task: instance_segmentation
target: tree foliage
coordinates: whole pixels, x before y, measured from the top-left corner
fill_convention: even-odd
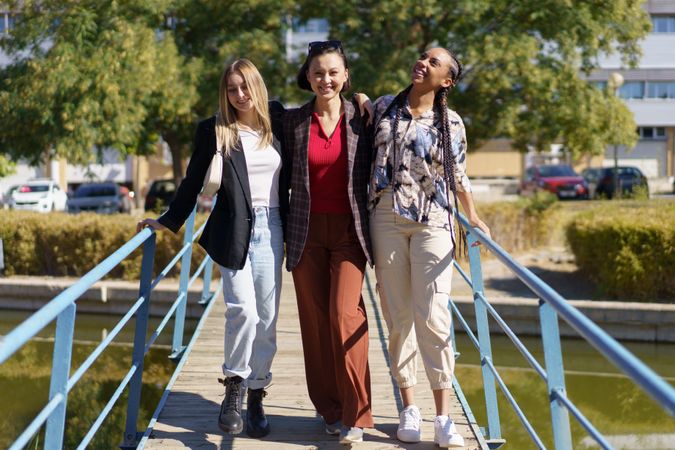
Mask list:
[[[411,68],[418,54],[430,45],[444,46],[452,50],[466,66],[462,85],[451,93],[451,104],[466,119],[469,139],[480,140],[504,136],[512,138],[515,147],[544,149],[553,142],[561,142],[576,155],[585,152],[602,153],[607,142],[633,146],[636,139],[633,116],[622,102],[583,79],[598,65],[598,56],[603,53],[620,52],[627,67],[635,65],[640,55],[639,41],[650,30],[649,20],[640,0],[619,0],[610,2],[564,0],[392,0],[385,2],[362,0],[345,3],[326,3],[306,2],[303,12],[307,17],[319,15],[330,18],[332,37],[342,40],[348,52],[356,55],[351,72],[356,88],[375,96],[397,92],[409,83]]]
[[[466,120],[469,138],[478,141],[495,137],[512,137],[515,147],[544,149],[552,142],[561,142],[574,153],[601,153],[608,142],[632,146],[636,138],[632,116],[622,102],[583,79],[596,67],[599,53],[620,52],[628,66],[634,64],[639,56],[639,41],[650,27],[639,0],[619,0],[611,2],[560,0],[391,0],[384,2],[371,0],[325,3],[283,0],[220,1],[160,0],[28,0],[9,2],[9,8],[21,11],[21,19],[0,44],[14,61],[0,70],[0,153],[14,160],[25,158],[36,164],[47,156],[64,156],[74,163],[88,163],[97,157],[92,150],[112,146],[124,153],[148,154],[161,135],[172,151],[175,178],[183,176],[182,160],[190,146],[196,120],[213,114],[218,104],[218,82],[224,66],[237,57],[248,57],[260,68],[271,96],[293,101],[305,97],[293,84],[297,63],[286,61],[284,35],[289,18],[326,17],[331,23],[331,37],[342,39],[350,56],[354,89],[376,96],[401,90],[409,81],[410,69],[419,52],[431,45],[449,46],[467,66],[461,86],[452,93],[451,104]]]
[[[113,147],[124,153],[147,153],[153,150],[163,124],[189,115],[196,98],[195,80],[190,75],[195,67],[180,56],[172,38],[160,32],[169,1],[135,0],[100,2],[94,0],[22,1],[21,19],[8,37],[2,39],[2,47],[13,59],[12,64],[2,69],[0,80],[0,149],[15,159],[24,158],[36,164],[48,156],[62,156],[75,163],[93,162],[97,155],[91,150]]]

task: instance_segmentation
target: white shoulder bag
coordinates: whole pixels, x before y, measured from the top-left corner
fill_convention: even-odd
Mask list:
[[[222,181],[223,167],[223,155],[222,142],[220,142],[216,132],[217,149],[213,157],[204,179],[203,185],[202,194],[212,196],[218,192]]]

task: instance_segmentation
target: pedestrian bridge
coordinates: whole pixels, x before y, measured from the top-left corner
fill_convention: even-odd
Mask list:
[[[87,448],[115,404],[128,391],[125,432],[109,447],[134,448],[256,448],[343,448],[334,436],[326,435],[307,395],[297,313],[291,277],[285,274],[278,328],[278,351],[272,370],[275,377],[264,405],[272,426],[272,433],[263,439],[248,439],[246,435],[224,436],[216,424],[223,388],[216,382],[222,361],[224,304],[219,300],[220,286],[211,292],[212,263],[207,256],[191,276],[190,263],[192,246],[203,227],[194,231],[194,213],[187,222],[183,248],[153,280],[155,235],[149,228],[143,231],[0,340],[0,365],[6,361],[46,326],[56,319],[56,330],[49,400],[9,449],[23,449],[45,427],[44,448],[61,449],[63,445],[68,394],[125,325],[134,319],[135,333],[132,363],[119,385],[77,448]],[[567,395],[558,324],[561,319],[627,375],[671,416],[675,415],[675,389],[527,269],[517,263],[495,243],[473,229],[468,233],[470,273],[466,273],[456,264],[456,269],[474,293],[475,323],[468,324],[451,298],[448,303],[454,317],[454,328],[462,328],[478,351],[480,360],[461,362],[480,364],[487,423],[477,423],[461,389],[462,379],[455,379],[451,414],[469,449],[497,449],[510,439],[502,434],[497,389],[505,397],[531,439],[533,448],[573,449],[570,417],[583,427],[589,438],[602,448],[613,448],[608,441],[583,414]],[[137,300],[120,321],[78,368],[72,368],[73,330],[79,296],[141,245],[144,253]],[[479,241],[539,297],[539,316],[544,356],[543,365],[533,356],[485,297],[479,248],[471,245]],[[401,402],[388,368],[386,331],[374,290],[373,274],[369,272],[363,291],[370,324],[370,364],[375,428],[366,430],[360,449],[408,448],[395,439]],[[490,322],[497,324],[538,375],[546,388],[549,417],[551,442],[544,442],[516,401],[492,360]],[[139,427],[138,419],[145,354],[173,318],[172,355],[176,368],[149,422]],[[148,314],[152,290],[179,260],[182,260],[179,288],[175,302],[157,328],[148,334]],[[203,314],[192,337],[185,343],[183,333],[188,289],[201,276],[203,280]],[[416,394],[424,418],[422,443],[408,446],[417,449],[433,448],[433,399],[425,381],[421,381]]]

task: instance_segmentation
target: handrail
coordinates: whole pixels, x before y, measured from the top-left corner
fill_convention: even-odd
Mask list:
[[[136,427],[140,403],[144,357],[171,318],[176,317],[173,331],[174,353],[176,349],[175,343],[182,343],[188,289],[203,272],[205,285],[199,303],[208,308],[209,302],[219,291],[211,293],[210,284],[213,261],[207,255],[190,278],[191,252],[193,244],[204,229],[204,224],[195,232],[194,225],[196,212],[194,209],[187,222],[182,247],[175,256],[153,281],[152,276],[156,234],[153,230],[146,228],[137,234],[72,285],[54,298],[7,334],[0,342],[0,365],[6,361],[54,320],[57,320],[49,401],[18,437],[11,446],[11,450],[24,448],[46,421],[45,449],[59,449],[63,447],[65,427],[65,417],[68,394],[122,329],[135,317],[135,332],[132,361],[128,370],[77,448],[86,448],[113,407],[125,390],[130,389],[127,404],[127,424],[121,448],[136,448],[143,433],[139,433]],[[114,327],[70,377],[74,325],[77,302],[80,296],[96,282],[106,275],[142,244],[143,250],[138,297]],[[181,277],[177,296],[157,329],[146,339],[151,291],[182,257]],[[181,355],[172,355],[180,360]]]
[[[152,234],[150,230],[146,228],[87,273],[77,282],[62,292],[10,332],[0,344],[0,365],[4,362],[33,337],[53,321],[66,307],[72,303],[72,299],[80,296],[96,282],[100,280],[132,252],[148,239]]]
[[[497,406],[494,400],[495,380],[537,446],[543,449],[543,444],[511,395],[506,385],[492,362],[488,321],[488,314],[493,318],[548,387],[555,449],[572,449],[568,410],[602,448],[612,448],[607,441],[566,395],[557,316],[559,316],[649,395],[670,415],[675,415],[675,389],[613,338],[529,270],[518,263],[494,241],[489,238],[480,230],[472,227],[464,216],[459,213],[459,220],[467,231],[469,251],[470,278],[455,260],[453,262],[459,273],[473,291],[477,334],[475,335],[453,300],[449,299],[449,309],[459,322],[480,354],[488,418],[487,441],[494,448],[498,448],[502,443]],[[490,251],[532,291],[540,298],[539,309],[546,370],[541,366],[490,303],[484,293],[479,249],[475,245],[479,243]]]

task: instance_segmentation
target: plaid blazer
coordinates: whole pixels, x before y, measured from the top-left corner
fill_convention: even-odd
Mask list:
[[[286,232],[286,267],[290,272],[298,263],[302,255],[307,237],[311,203],[310,194],[308,162],[308,149],[311,118],[314,106],[314,99],[299,108],[287,110],[284,119],[284,128],[285,150],[288,160],[284,162],[291,165],[291,193]],[[373,260],[368,225],[367,192],[370,175],[372,137],[370,131],[366,129],[365,122],[354,105],[342,97],[345,116],[348,158],[348,194],[357,235],[365,256],[371,265]]]

